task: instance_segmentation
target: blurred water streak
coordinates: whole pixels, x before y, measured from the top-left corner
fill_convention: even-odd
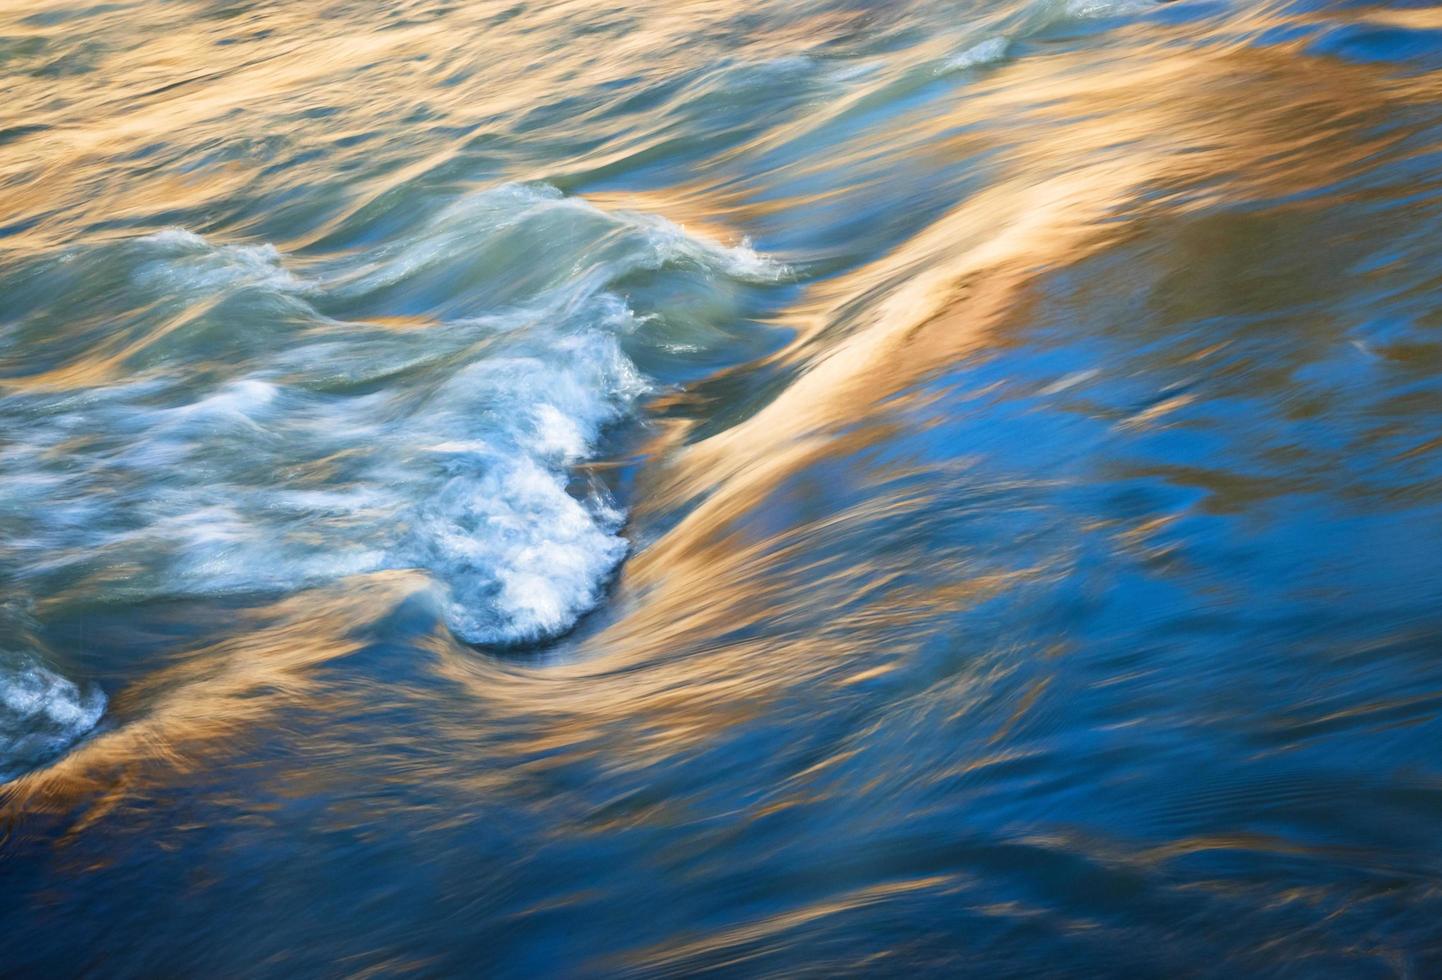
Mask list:
[[[0,18],[0,789],[0,964],[19,975],[569,975],[780,974],[1429,976],[1442,970],[1442,437],[1442,155],[1442,9],[1422,4],[1088,0],[586,3],[13,2]]]

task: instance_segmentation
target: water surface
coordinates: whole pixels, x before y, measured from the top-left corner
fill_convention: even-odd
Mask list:
[[[1442,208],[1442,10],[1425,4],[1083,0],[386,4],[14,0],[0,15],[0,970],[15,976],[875,975],[1424,977],[1442,970]]]

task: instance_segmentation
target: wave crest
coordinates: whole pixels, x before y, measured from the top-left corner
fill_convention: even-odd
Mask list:
[[[0,420],[25,436],[0,449],[0,558],[37,592],[82,585],[94,595],[118,598],[294,589],[354,573],[413,567],[428,571],[445,590],[449,626],[469,642],[502,644],[543,639],[563,632],[598,602],[604,582],[624,555],[623,513],[600,483],[575,479],[574,465],[597,454],[606,429],[631,417],[649,387],[625,348],[667,340],[644,338],[626,288],[640,279],[686,275],[726,300],[740,285],[778,279],[784,270],[745,245],[728,249],[657,217],[611,213],[547,187],[510,185],[466,196],[377,249],[297,265],[271,246],[214,244],[186,230],[164,231],[77,260],[128,269],[128,310],[116,311],[122,322],[141,322],[160,308],[166,316],[135,345],[156,368],[127,383],[59,393],[40,390],[0,397]],[[193,335],[223,336],[234,363],[199,362]]]

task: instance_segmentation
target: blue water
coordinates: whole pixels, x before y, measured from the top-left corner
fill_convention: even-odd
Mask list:
[[[1442,969],[1442,302],[1441,9],[1426,5],[1030,0],[939,2],[228,4],[19,0],[0,20],[0,662],[0,974],[7,976],[673,976],[1428,977]]]

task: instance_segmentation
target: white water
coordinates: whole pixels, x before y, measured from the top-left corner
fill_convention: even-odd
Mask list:
[[[28,768],[62,751],[93,728],[103,713],[106,699],[97,687],[84,691],[76,684],[46,668],[28,656],[0,651],[0,783],[8,780]]]
[[[452,630],[468,641],[491,644],[532,641],[562,633],[595,604],[626,548],[623,513],[600,483],[575,479],[574,466],[593,455],[608,428],[632,417],[649,386],[625,351],[646,319],[630,306],[622,283],[638,276],[687,276],[725,296],[726,283],[773,280],[781,269],[743,245],[729,249],[650,216],[608,213],[546,187],[506,186],[465,196],[385,246],[306,265],[265,244],[219,244],[179,229],[68,256],[32,272],[31,281],[60,280],[77,264],[124,269],[111,316],[129,335],[127,380],[64,391],[41,385],[0,398],[0,418],[16,437],[0,447],[0,559],[34,594],[62,595],[74,587],[102,600],[289,590],[355,573],[397,568],[425,569],[437,582]],[[34,316],[46,314],[50,290],[36,292]],[[199,351],[225,336],[228,349]]]

